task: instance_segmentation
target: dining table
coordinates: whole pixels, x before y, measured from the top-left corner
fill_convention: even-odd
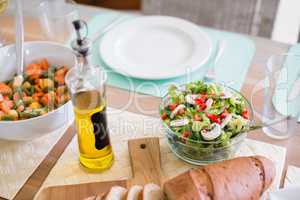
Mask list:
[[[278,42],[265,38],[247,35],[244,35],[254,42],[256,50],[246,77],[242,87],[241,92],[247,98],[251,98],[251,92],[258,83],[260,81],[264,78],[265,74],[266,60],[272,55],[286,53],[291,45]],[[64,151],[76,133],[74,126],[70,126],[64,134],[55,145],[19,191],[13,199],[32,199],[39,190],[41,186],[53,167]],[[161,101],[161,98],[137,93],[134,93],[133,101],[128,105],[129,98],[131,98],[132,93],[115,87],[109,86],[107,88],[107,101],[109,107],[120,109],[125,107],[127,111],[135,113],[157,117],[159,116],[158,109],[157,109]],[[275,140],[265,135],[262,130],[257,130],[252,132],[246,137],[253,139],[272,144],[281,146],[286,148],[286,155],[285,170],[289,164],[300,167],[300,161],[299,157],[300,153],[300,124],[298,124],[290,138],[282,140]],[[25,23],[25,41],[41,40],[45,40],[40,27],[36,16],[25,16],[24,25]],[[1,33],[7,43],[13,43],[15,35],[14,28],[14,19],[12,15],[0,16]],[[81,19],[88,20],[99,13],[104,12],[109,9],[84,5],[77,5]],[[263,94],[259,97],[255,99],[255,104],[259,107],[263,105]],[[282,186],[284,180],[282,179]]]

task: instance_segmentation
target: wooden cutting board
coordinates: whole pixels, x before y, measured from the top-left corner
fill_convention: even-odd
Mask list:
[[[162,175],[160,153],[159,138],[155,137],[151,138],[145,138],[130,140],[128,142],[128,146],[131,163],[132,171],[132,178],[128,180],[115,180],[104,182],[87,183],[74,185],[53,186],[45,188],[42,190],[36,199],[39,200],[63,200],[67,199],[78,200],[82,200],[90,196],[104,194],[109,191],[111,187],[117,185],[128,188],[135,184],[144,185],[148,183],[154,183],[158,185],[162,186],[163,179]]]

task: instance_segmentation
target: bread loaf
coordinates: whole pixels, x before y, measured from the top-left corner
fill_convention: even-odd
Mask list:
[[[202,168],[193,169],[179,175],[168,181],[164,185],[164,191],[167,196],[168,200],[258,200],[265,190],[266,191],[273,182],[275,175],[275,165],[268,159],[261,156],[252,156],[250,157],[241,157],[206,166]],[[154,184],[150,183],[143,187],[141,186],[133,186],[128,191],[124,188],[117,186],[112,187],[108,194],[90,198],[92,200],[99,200],[103,199],[108,200],[162,200],[166,198],[160,187]]]
[[[164,190],[169,200],[248,200],[258,200],[262,194],[271,184],[275,176],[275,168],[273,163],[269,160],[261,156],[255,156],[251,157],[241,157],[219,163],[208,165],[199,169],[193,169],[174,178],[168,181],[164,185]]]

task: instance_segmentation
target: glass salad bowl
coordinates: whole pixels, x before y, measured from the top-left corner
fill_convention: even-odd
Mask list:
[[[231,88],[222,84],[214,83],[205,83],[201,81],[194,82],[174,88],[175,86],[164,95],[160,108],[161,123],[170,148],[175,155],[186,162],[196,165],[203,165],[221,161],[232,158],[242,144],[252,123],[253,117],[253,111],[250,104],[242,94]],[[223,97],[224,107],[230,111],[226,113],[235,113],[244,112],[237,110],[241,108],[247,111],[247,119],[243,121],[242,116],[231,114],[235,116],[230,118],[232,121],[226,126],[222,126],[223,121],[224,123],[226,117],[220,120],[218,127],[222,127],[220,135],[215,135],[216,138],[209,138],[202,136],[202,132],[206,133],[210,131],[206,129],[215,129],[216,123],[212,122],[210,117],[207,128],[202,130],[198,130],[194,131],[194,124],[200,124],[207,120],[208,113],[214,111],[202,107],[202,111],[195,111],[195,108],[199,108],[199,105],[190,105],[187,101],[187,96],[193,87],[194,86],[205,85],[203,90],[209,93],[210,87],[221,88],[222,97],[225,93],[233,96]],[[173,119],[166,117],[172,115],[172,111],[168,110],[172,102],[175,95],[176,101],[181,101],[180,105],[185,108],[186,112],[182,112],[181,115],[173,117]],[[186,117],[190,121],[183,127],[172,127],[172,120],[179,120]],[[242,106],[236,105],[238,107],[233,109],[231,103],[235,103],[229,98],[237,98],[242,102]],[[193,117],[188,117],[188,113],[195,113],[195,115],[199,114],[203,119],[197,119],[201,122],[195,122]],[[217,104],[218,94],[213,94],[216,92],[212,90],[213,98],[215,102],[211,105]],[[241,119],[244,123],[243,125],[239,124],[237,119]],[[222,116],[222,113],[216,113],[215,116]],[[186,132],[191,131],[187,138]],[[206,99],[210,99],[210,93],[206,98]],[[236,129],[236,131],[229,130],[231,129],[229,128]],[[228,128],[229,125],[233,127]]]

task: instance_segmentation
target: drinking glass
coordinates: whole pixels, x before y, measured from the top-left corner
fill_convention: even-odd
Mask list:
[[[295,127],[300,125],[297,122],[300,115],[300,55],[288,54],[282,54],[280,55],[274,55],[269,58],[265,69],[264,92],[264,103],[262,114],[262,121],[265,126],[263,130],[265,134],[274,139],[287,139],[295,133]]]
[[[69,41],[73,31],[74,30],[72,24],[73,21],[78,19],[79,15],[75,4],[71,2],[72,3],[66,3],[68,2],[54,0],[52,1],[43,1],[39,6],[39,18],[40,24],[47,39],[61,43],[65,43]]]

